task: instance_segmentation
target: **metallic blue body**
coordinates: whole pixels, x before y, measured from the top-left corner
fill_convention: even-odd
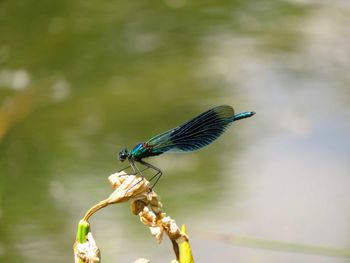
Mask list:
[[[253,116],[255,112],[244,112],[235,115],[232,106],[223,105],[211,109],[205,112],[185,123],[173,129],[167,131],[152,138],[146,142],[137,144],[128,154],[128,159],[139,160],[143,158],[154,156],[167,152],[187,152],[197,150],[211,143],[221,135],[232,122]]]

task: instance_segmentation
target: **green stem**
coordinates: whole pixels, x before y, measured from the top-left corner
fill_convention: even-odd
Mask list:
[[[76,239],[76,243],[77,243],[81,244],[86,242],[87,240],[87,234],[88,234],[90,230],[90,226],[88,222],[84,220],[80,220],[79,224],[78,225]],[[84,263],[82,259],[79,259],[79,263]]]
[[[81,220],[78,225],[77,234],[76,239],[78,243],[85,243],[86,241],[86,237],[90,230],[90,226],[88,222],[83,220]]]

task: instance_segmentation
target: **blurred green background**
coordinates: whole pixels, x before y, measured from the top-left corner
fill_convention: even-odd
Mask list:
[[[350,146],[350,74],[350,6],[348,0],[326,1],[300,0],[191,1],[185,0],[143,1],[61,1],[4,0],[0,4],[0,262],[73,262],[72,246],[78,221],[89,207],[108,196],[111,190],[106,177],[123,166],[116,160],[119,148],[130,147],[159,133],[176,126],[211,107],[222,104],[232,105],[237,112],[251,110],[258,112],[253,118],[237,122],[214,144],[198,152],[184,155],[169,154],[148,160],[163,170],[164,174],[156,189],[162,199],[168,214],[181,224],[186,222],[196,262],[349,262],[349,259],[278,252],[237,246],[211,238],[205,232],[228,234],[334,247],[350,247],[350,168],[349,164]],[[101,249],[104,262],[132,262],[139,257],[149,258],[154,262],[169,262],[173,257],[170,244],[166,239],[160,247],[125,204],[104,209],[92,218],[92,230]]]

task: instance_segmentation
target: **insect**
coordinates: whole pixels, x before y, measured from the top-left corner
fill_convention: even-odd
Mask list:
[[[232,122],[253,116],[256,112],[243,112],[235,115],[232,107],[227,105],[223,105],[212,108],[206,111],[194,118],[181,125],[160,134],[152,138],[145,142],[137,144],[134,148],[129,151],[125,148],[119,152],[119,160],[122,162],[128,159],[129,165],[122,170],[131,167],[136,174],[139,173],[143,179],[142,171],[150,168],[156,172],[150,181],[156,178],[153,188],[162,175],[162,171],[157,167],[143,160],[144,158],[156,156],[168,152],[189,152],[197,150],[210,144],[220,136]],[[141,170],[136,166],[135,162],[142,164],[145,168]]]

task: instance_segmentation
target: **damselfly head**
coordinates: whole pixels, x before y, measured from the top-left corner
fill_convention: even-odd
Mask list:
[[[125,148],[123,149],[119,152],[119,159],[121,162],[125,161],[128,157],[128,150]]]

